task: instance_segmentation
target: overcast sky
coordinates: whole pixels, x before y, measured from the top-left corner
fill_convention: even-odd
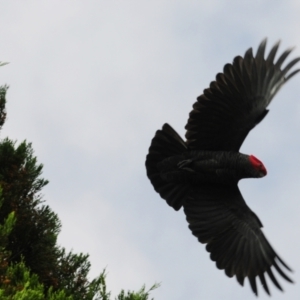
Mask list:
[[[188,115],[196,99],[222,69],[225,63],[231,62],[235,55],[242,55],[250,46],[256,50],[263,37],[268,37],[268,49],[279,39],[283,40],[279,51],[291,46],[297,46],[290,57],[300,56],[300,2],[296,0],[232,1],[173,1],[169,0],[149,1],[134,0],[106,1],[25,1],[2,1],[0,17],[0,60],[11,63],[1,68],[0,83],[10,85],[7,95],[8,118],[1,135],[20,142],[25,139],[31,142],[40,163],[44,164],[43,176],[51,182],[43,191],[45,202],[61,217],[62,229],[58,242],[69,251],[89,253],[92,266],[90,274],[92,279],[106,267],[108,272],[108,288],[115,296],[121,288],[138,290],[144,283],[148,287],[157,282],[161,282],[161,287],[151,294],[157,300],[255,299],[248,283],[242,289],[235,279],[229,279],[213,263],[205,249],[189,231],[183,212],[176,212],[165,203],[154,190],[147,178],[144,164],[146,154],[155,131],[168,121],[183,137]],[[293,285],[279,279],[284,289],[284,294],[271,285],[272,299],[299,299],[300,291],[300,198],[300,98],[300,75],[294,78],[278,93],[270,107],[271,111],[267,117],[248,137],[242,148],[243,153],[253,154],[263,161],[268,171],[268,176],[259,180],[245,180],[240,186],[246,201],[262,220],[265,234],[277,252],[295,271],[291,276],[297,283]],[[260,299],[270,299],[259,286]]]

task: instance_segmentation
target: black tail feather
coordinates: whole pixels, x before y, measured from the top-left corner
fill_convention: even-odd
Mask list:
[[[180,209],[182,205],[184,200],[187,196],[190,190],[189,185],[167,182],[162,179],[159,171],[157,165],[162,161],[168,157],[181,154],[187,150],[187,147],[185,143],[182,139],[170,125],[164,123],[162,130],[158,130],[152,140],[146,160],[146,165],[147,175],[151,182],[155,190],[159,193],[162,198],[166,200],[168,204],[176,210]]]

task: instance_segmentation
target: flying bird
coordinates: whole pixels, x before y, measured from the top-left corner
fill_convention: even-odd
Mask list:
[[[246,276],[254,293],[258,294],[256,278],[258,277],[266,293],[270,295],[266,274],[278,289],[283,290],[272,271],[276,270],[286,281],[293,282],[285,273],[291,270],[275,251],[266,238],[261,229],[263,225],[258,217],[247,205],[238,186],[239,180],[246,178],[261,178],[268,174],[263,163],[253,155],[241,154],[239,150],[249,132],[264,119],[268,112],[268,106],[280,88],[300,70],[291,71],[295,64],[300,61],[300,57],[293,59],[284,67],[282,66],[292,49],[288,49],[275,61],[275,57],[280,43],[275,44],[265,59],[266,39],[261,42],[255,57],[251,47],[244,55],[235,57],[232,64],[226,64],[223,70],[197,100],[194,104],[186,126],[185,142],[170,125],[164,124],[161,130],[158,130],[152,140],[146,160],[147,175],[154,188],[167,203],[177,211],[182,207],[191,231],[198,239],[200,243],[204,243],[211,259],[216,262],[217,268],[225,270],[225,274],[230,277],[235,276],[238,282],[243,286]]]

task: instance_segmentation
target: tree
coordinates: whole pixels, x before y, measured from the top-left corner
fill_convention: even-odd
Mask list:
[[[110,299],[110,293],[106,293],[105,271],[90,282],[87,277],[91,265],[88,259],[88,254],[75,254],[57,246],[56,241],[62,225],[58,217],[42,199],[41,190],[49,182],[41,177],[43,165],[38,163],[33,151],[32,144],[24,141],[18,145],[6,137],[0,143],[0,184],[1,190],[0,225],[0,255],[0,299],[16,299],[75,300],[106,300]],[[122,291],[116,300],[147,300],[151,290],[158,286],[154,285],[149,291],[145,291],[145,287],[136,293]],[[1,86],[0,91],[0,130],[6,119],[5,109],[7,86]]]
[[[0,226],[0,300],[7,300],[11,299],[16,300],[24,300],[22,299],[31,300],[73,300],[72,296],[67,296],[64,290],[53,291],[51,286],[45,295],[44,285],[40,283],[37,274],[32,274],[26,266],[22,258],[21,262],[14,264],[9,264],[9,261],[11,253],[7,248],[9,237],[16,223],[15,213],[12,211]],[[3,203],[2,192],[0,188],[0,211]]]

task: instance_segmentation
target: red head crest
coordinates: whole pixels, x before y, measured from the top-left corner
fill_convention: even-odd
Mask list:
[[[250,155],[249,158],[250,162],[254,168],[263,174],[263,176],[267,175],[267,171],[265,167],[261,161],[254,156],[252,155]]]

